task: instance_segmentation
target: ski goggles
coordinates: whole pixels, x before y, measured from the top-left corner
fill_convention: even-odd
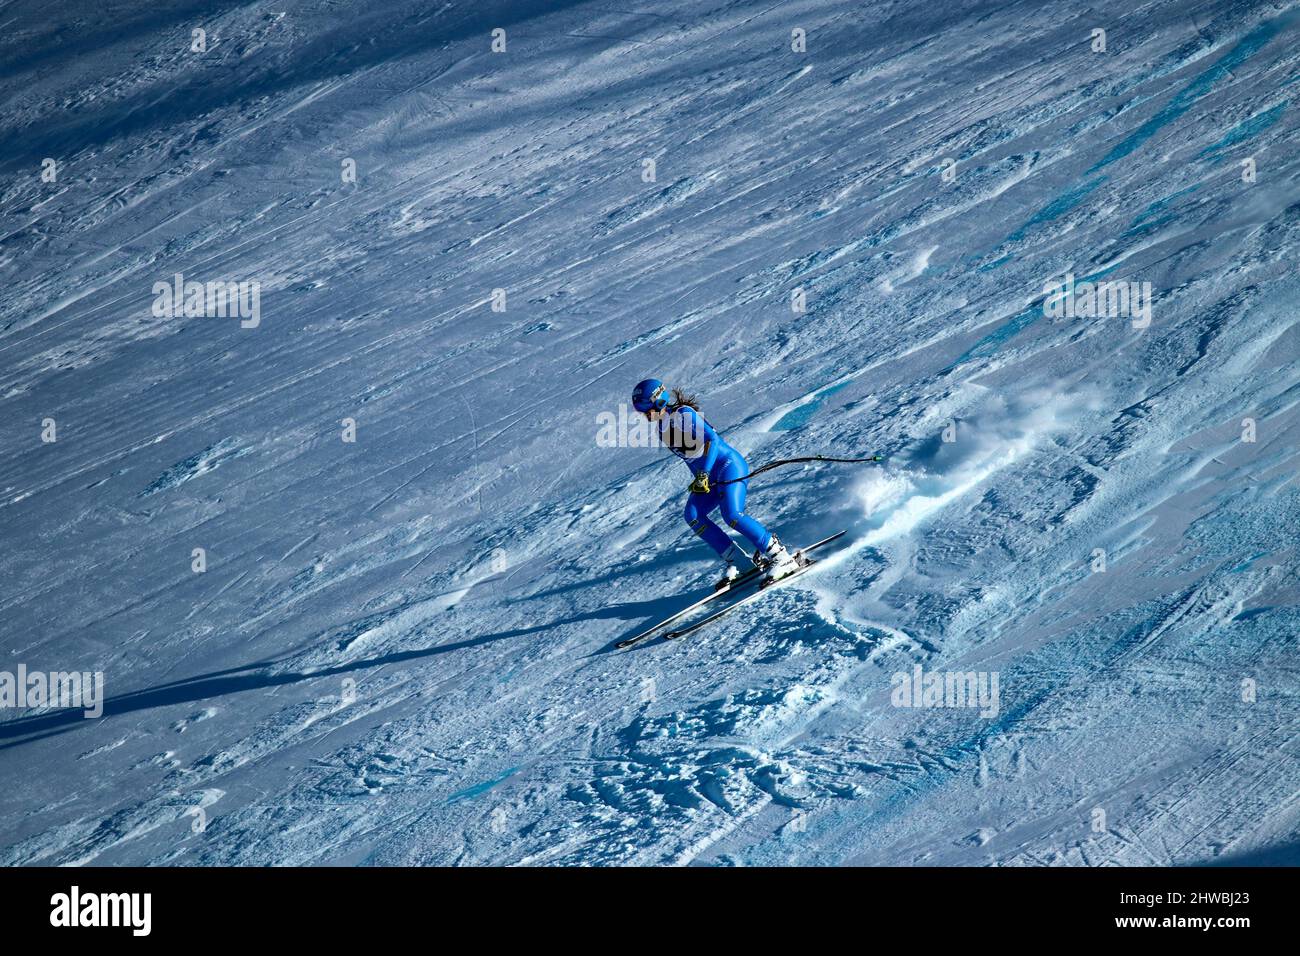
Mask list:
[[[633,395],[633,407],[639,412],[644,414],[662,406],[663,402],[661,400],[665,390],[665,386],[659,385],[649,396],[639,393]]]

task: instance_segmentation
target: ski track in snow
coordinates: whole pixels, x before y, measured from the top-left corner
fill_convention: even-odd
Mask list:
[[[376,4],[359,13],[309,0],[285,9],[246,4],[209,17],[210,52],[198,57],[154,8],[83,11],[69,41],[35,4],[12,6],[0,122],[9,149],[0,164],[0,388],[3,669],[104,671],[105,717],[36,709],[0,718],[0,769],[25,785],[0,796],[0,864],[1185,864],[1298,847],[1297,601],[1300,197],[1300,7],[1281,3],[918,5],[658,4],[654,16],[581,3]],[[694,634],[614,653],[613,644],[704,591],[716,568],[680,520],[685,469],[651,449],[598,447],[597,419],[649,373],[687,385],[751,464],[797,455],[889,455],[883,465],[790,467],[754,480],[749,509],[795,545],[849,529],[815,570]],[[1044,317],[1043,285],[1067,274],[1153,283],[1153,323]],[[260,281],[262,320],[153,318],[152,285],[185,278]],[[999,673],[999,710],[893,707],[891,675],[924,669]],[[488,52],[494,26],[508,29],[508,54]],[[789,51],[791,26],[808,31],[809,53]],[[1109,52],[1088,50],[1095,25],[1107,27]],[[59,159],[57,183],[39,181],[45,156]],[[789,311],[794,286],[808,294],[807,315]],[[1243,158],[1257,161],[1258,182],[1240,182]]]

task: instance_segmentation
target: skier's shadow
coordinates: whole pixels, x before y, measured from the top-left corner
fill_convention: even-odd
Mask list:
[[[673,597],[603,607],[561,620],[525,628],[514,629],[420,649],[399,652],[306,672],[273,672],[269,669],[281,661],[266,660],[184,679],[108,698],[103,703],[102,718],[182,704],[204,701],[244,692],[270,689],[324,679],[382,666],[420,660],[501,640],[535,634],[568,624],[607,619],[638,619],[655,615],[663,616],[676,602]],[[79,725],[91,723],[80,709],[63,709],[0,722],[0,751],[73,730]]]
[[[540,598],[557,596],[585,589],[612,584],[625,577],[640,578],[653,573],[665,578],[679,572],[673,571],[676,566],[701,562],[703,552],[692,554],[682,550],[659,558],[652,562],[625,565],[601,576],[585,578],[557,585],[548,589],[530,593],[525,596],[511,599],[505,603],[520,604]]]
[[[619,649],[618,643],[644,630],[656,620],[661,621],[712,593],[708,588],[695,593],[671,595],[665,598],[649,601],[631,602],[609,608],[602,616],[640,620],[637,628],[619,636],[590,655],[606,654],[618,651],[642,650],[663,642],[662,636],[647,637],[628,648]],[[737,597],[749,593],[749,589],[744,587]],[[701,608],[694,613],[707,613],[707,609]]]
[[[638,629],[642,629],[653,620],[661,619],[681,609],[684,599],[681,594],[673,594],[658,598],[614,604],[577,614],[567,618],[534,627],[504,632],[493,637],[511,637],[529,635],[567,625],[593,621],[618,620],[638,622]],[[616,649],[617,642],[636,632],[628,631],[588,656],[606,653]],[[688,595],[687,600],[699,600]],[[698,597],[702,597],[706,592],[702,591]]]
[[[109,717],[179,704],[194,703],[243,692],[283,687],[382,666],[428,658],[543,629],[546,626],[482,636],[421,649],[405,651],[306,672],[273,673],[268,670],[280,661],[266,660],[214,672],[108,698],[103,703],[101,719]],[[99,722],[86,718],[82,709],[60,709],[0,723],[1,750],[73,730],[78,724]]]
[[[709,593],[708,588],[701,588],[698,594],[671,593],[662,597],[609,605],[542,626],[509,633],[509,637],[528,634],[568,624],[599,620],[618,620],[637,621],[639,631],[653,621],[666,617]],[[573,581],[508,602],[520,604],[540,598],[557,596],[592,587],[611,584],[622,577],[642,575],[653,572],[667,576],[674,565],[688,564],[698,561],[698,556],[682,552],[678,552],[657,562],[653,568],[646,566],[625,567],[600,577]],[[617,643],[637,632],[628,630],[588,656],[604,654],[617,650]],[[646,641],[643,646],[653,643]]]
[[[701,592],[698,596],[684,595],[674,595],[659,599],[627,603],[613,606],[598,613],[601,618],[615,618],[639,621],[637,629],[620,635],[590,655],[606,654],[619,650],[617,643],[643,630],[654,621],[663,619],[705,596],[707,592]],[[643,648],[657,642],[643,640],[633,647]]]

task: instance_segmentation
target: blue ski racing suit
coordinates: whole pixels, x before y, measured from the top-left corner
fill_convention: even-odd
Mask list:
[[[760,551],[766,551],[773,537],[760,522],[745,513],[747,482],[733,480],[749,475],[749,467],[741,454],[725,442],[707,420],[689,405],[669,405],[659,423],[659,435],[663,444],[684,461],[694,477],[703,472],[708,474],[709,493],[690,493],[684,512],[685,522],[720,556],[725,556],[732,545],[731,538],[708,517],[720,507],[723,520]]]

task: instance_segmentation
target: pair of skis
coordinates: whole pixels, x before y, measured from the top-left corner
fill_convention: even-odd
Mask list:
[[[698,601],[660,621],[643,631],[617,643],[616,648],[623,649],[634,645],[671,624],[685,618],[704,606],[744,587],[764,574],[764,569],[756,567],[744,572],[728,585],[720,588]],[[699,620],[684,626],[664,632],[662,636],[666,639],[673,639],[695,631],[738,607],[751,601],[762,595],[770,585],[763,582],[756,591]],[[807,554],[832,542],[844,535],[846,531],[841,531],[796,551],[794,555],[800,567],[771,585],[781,584],[805,572],[815,563],[815,559],[808,558]]]

